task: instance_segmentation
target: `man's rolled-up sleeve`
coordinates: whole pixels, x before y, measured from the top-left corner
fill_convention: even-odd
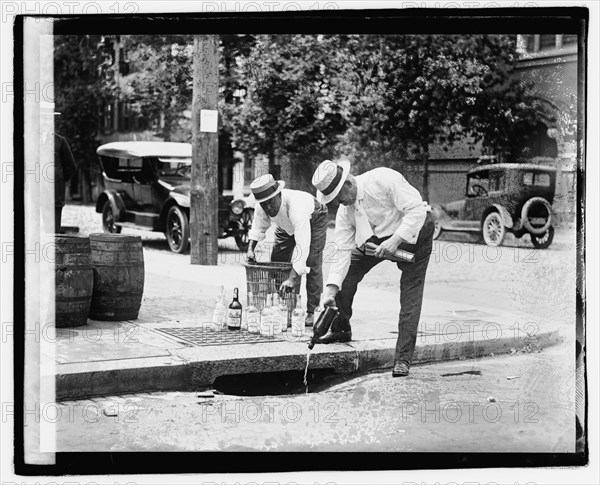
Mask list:
[[[394,233],[410,244],[415,244],[418,238],[419,233],[424,223],[427,213],[427,205],[423,200],[419,192],[407,182],[405,178],[400,174],[395,171],[395,174],[387,180],[389,192],[393,200],[394,205],[403,213],[402,222]]]
[[[306,266],[306,262],[310,251],[311,236],[312,238],[310,219],[311,217],[312,201],[308,211],[298,207],[292,209],[290,216],[291,221],[294,227],[294,237],[296,244],[296,253],[292,261],[293,269],[300,275],[304,275],[310,273],[310,268]]]
[[[265,232],[269,229],[271,225],[271,221],[262,208],[258,203],[255,208],[254,216],[251,229],[248,234],[248,239],[260,242],[265,238]]]
[[[347,207],[340,206],[336,215],[335,242],[335,250],[332,256],[333,262],[331,266],[327,281],[327,285],[335,285],[340,289],[349,269],[351,260],[351,252],[355,246],[355,237],[356,229],[354,220],[350,212]],[[354,206],[350,206],[350,210],[354,210]]]

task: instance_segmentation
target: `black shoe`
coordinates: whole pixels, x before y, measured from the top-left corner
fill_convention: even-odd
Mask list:
[[[313,313],[309,313],[307,312],[305,320],[305,326],[308,327],[313,327],[314,325],[314,315]]]
[[[347,342],[351,341],[352,335],[352,331],[337,331],[335,332],[330,329],[325,335],[317,340],[317,343],[326,344],[336,342]]]
[[[409,363],[405,361],[399,361],[394,364],[393,372],[392,373],[393,377],[403,377],[408,376],[410,367]]]

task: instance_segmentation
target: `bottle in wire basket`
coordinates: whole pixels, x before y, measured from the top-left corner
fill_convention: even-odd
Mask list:
[[[297,299],[296,306],[292,313],[291,324],[291,331],[293,337],[302,337],[304,332],[305,318],[305,313],[302,308],[301,301],[301,296],[297,294]]]
[[[270,303],[271,295],[267,295],[265,303],[263,309],[260,313],[260,335],[267,337],[273,337],[274,333],[273,324],[273,311],[272,307]]]
[[[274,335],[280,335],[282,331],[283,322],[281,313],[279,308],[278,299],[278,295],[276,292],[272,294],[272,298],[271,300],[272,304],[274,328],[273,329]]]
[[[280,315],[281,327],[281,331],[283,332],[287,332],[288,314],[288,310],[285,298],[279,297],[279,301],[278,308]]]
[[[248,294],[249,301],[249,305],[246,311],[247,329],[249,333],[257,334],[260,333],[260,313],[258,309],[255,305],[254,296],[252,292]]]
[[[234,288],[233,295],[233,300],[230,304],[228,308],[227,315],[227,328],[234,331],[237,330],[241,330],[242,312],[242,306],[238,298],[238,288]]]

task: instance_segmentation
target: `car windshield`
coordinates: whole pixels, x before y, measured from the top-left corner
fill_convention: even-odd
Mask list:
[[[158,171],[159,169],[159,176],[191,178],[191,158],[159,158]]]
[[[479,172],[472,174],[468,176],[467,189],[467,197],[479,197],[487,195],[489,188],[489,172],[485,171],[486,172]]]

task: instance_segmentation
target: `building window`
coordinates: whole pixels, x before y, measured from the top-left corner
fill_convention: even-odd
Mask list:
[[[568,45],[573,45],[577,43],[577,34],[527,34],[525,35],[520,35],[518,41],[519,49],[528,53],[533,53],[541,51],[546,51],[558,49]]]
[[[529,34],[531,35],[524,35],[523,37],[525,41],[524,44],[525,50],[528,52],[534,52],[535,50],[535,35]]]
[[[555,49],[556,47],[556,35],[552,34],[542,34],[544,35],[540,35],[540,50],[544,50]]]

